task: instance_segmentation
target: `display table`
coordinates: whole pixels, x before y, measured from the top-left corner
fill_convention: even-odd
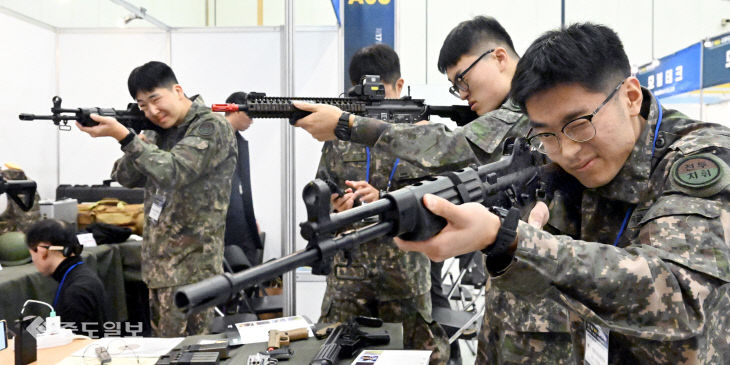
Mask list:
[[[113,322],[120,322],[129,318],[126,301],[125,282],[141,282],[140,266],[139,262],[141,242],[137,241],[129,241],[121,244],[110,244],[84,248],[81,256],[85,264],[97,272],[106,290],[107,312],[107,320]],[[32,263],[20,266],[4,267],[0,272],[0,306],[0,319],[5,319],[9,322],[17,319],[23,304],[28,299],[34,299],[52,303],[58,283],[50,277],[45,277],[40,274]],[[41,308],[30,308],[25,314],[41,313],[45,315],[49,309]]]
[[[93,340],[76,340],[67,345],[54,348],[38,350],[37,360],[34,364],[42,365],[49,364],[57,364],[62,361],[62,365],[67,365],[91,363],[92,359],[96,359],[90,349],[87,358],[77,357],[68,358],[74,352],[92,343]],[[294,357],[281,364],[294,365],[308,365],[325,340],[317,340],[314,336],[304,340],[292,342],[290,347],[294,352]],[[373,333],[388,331],[391,337],[390,343],[386,346],[374,347],[372,349],[379,349],[398,350],[403,349],[403,332],[401,323],[385,323],[381,328],[360,327],[366,332]],[[249,355],[265,350],[266,343],[258,343],[245,345],[229,350],[230,358],[220,362],[222,364],[246,364]],[[224,339],[224,334],[213,335],[191,336],[182,341],[177,347],[181,348],[187,345],[194,344],[203,339]],[[14,351],[10,348],[0,351],[0,364],[14,364]],[[137,363],[136,359],[119,361],[112,358],[111,365],[123,363]],[[150,358],[141,359],[140,364],[155,363]],[[343,365],[351,363],[353,359],[343,359],[337,363]]]

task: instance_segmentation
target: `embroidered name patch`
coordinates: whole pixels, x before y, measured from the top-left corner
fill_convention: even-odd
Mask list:
[[[672,174],[674,180],[682,186],[689,188],[702,188],[710,186],[717,182],[723,174],[722,164],[714,155],[708,154],[700,154],[702,155],[688,156],[683,158],[674,164]]]
[[[212,134],[215,130],[215,126],[210,122],[203,122],[199,128],[199,131],[200,135],[204,136],[208,136]]]

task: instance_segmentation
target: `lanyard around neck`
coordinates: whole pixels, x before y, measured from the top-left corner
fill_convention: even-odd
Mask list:
[[[57,290],[56,294],[54,298],[53,305],[54,311],[56,308],[58,299],[63,286],[65,280],[68,274],[77,266],[84,263],[81,261],[77,263],[68,268],[64,274],[60,283]]]
[[[653,160],[655,151],[655,147],[658,135],[659,130],[661,125],[663,115],[662,108],[660,101],[655,97],[654,98],[656,101],[658,109],[658,120],[655,128],[652,145],[652,154],[651,156]],[[627,211],[619,232],[615,239],[613,245],[616,247],[626,227],[628,221],[634,209],[633,205]]]
[[[370,184],[371,162],[371,152],[369,147],[366,147],[367,156],[366,159],[366,181]],[[392,180],[396,171],[398,165],[400,160],[401,159],[397,158],[392,168],[387,184],[386,191],[389,191],[391,186]]]

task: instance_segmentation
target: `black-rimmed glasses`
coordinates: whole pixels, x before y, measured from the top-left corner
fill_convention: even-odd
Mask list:
[[[580,143],[586,142],[592,139],[596,134],[596,130],[592,120],[597,113],[608,103],[617,92],[623,84],[625,80],[620,82],[617,86],[595,110],[590,114],[573,119],[564,125],[560,132],[573,141]],[[530,145],[541,153],[551,154],[560,151],[561,147],[558,136],[554,133],[540,133],[528,138]]]
[[[461,99],[460,90],[465,92],[469,90],[469,86],[464,77],[482,58],[491,53],[495,51],[495,49],[490,49],[482,54],[469,66],[463,71],[455,76],[454,80],[451,87],[449,88],[449,92],[456,97]]]

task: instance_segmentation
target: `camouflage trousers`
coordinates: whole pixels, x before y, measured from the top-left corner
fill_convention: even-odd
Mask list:
[[[154,337],[182,337],[207,333],[213,318],[213,312],[212,307],[206,310],[189,316],[179,310],[174,304],[174,294],[178,287],[162,287],[164,288],[149,289],[150,308],[151,314],[150,318],[152,331]]]
[[[449,349],[448,338],[442,327],[431,318],[431,307],[430,292],[415,297],[381,302],[372,299],[356,298],[333,298],[328,291],[323,301],[320,323],[344,322],[355,316],[361,315],[381,318],[385,322],[403,323],[403,343],[405,349],[424,350],[432,350],[430,364],[446,364],[449,358]]]
[[[478,351],[475,365],[491,364],[570,364],[573,360],[572,342],[570,334],[565,332],[521,332],[506,330],[490,325],[489,319],[486,315],[478,338]]]

